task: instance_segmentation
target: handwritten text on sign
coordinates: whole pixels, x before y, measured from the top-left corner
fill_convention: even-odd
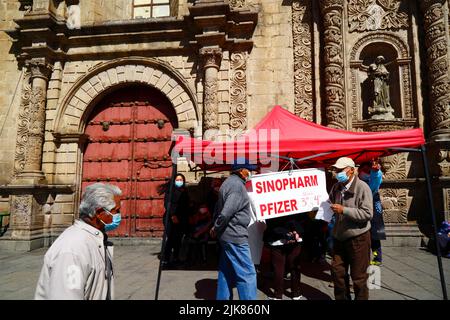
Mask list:
[[[325,172],[320,169],[305,169],[257,175],[253,176],[251,180],[252,186],[252,191],[250,195],[254,203],[258,219],[262,220],[284,216],[308,211],[318,210],[316,218],[323,219],[324,211],[328,205],[328,194],[326,190],[326,185]]]

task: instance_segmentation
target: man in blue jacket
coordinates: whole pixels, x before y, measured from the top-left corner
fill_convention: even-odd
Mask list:
[[[237,287],[240,300],[255,300],[257,297],[257,283],[255,267],[252,261],[248,240],[248,232],[247,228],[250,222],[250,200],[245,187],[245,182],[251,177],[251,171],[256,170],[256,166],[251,164],[245,159],[237,159],[233,165],[231,175],[224,182],[219,191],[219,195],[214,215],[214,225],[210,233],[213,238],[217,237],[221,247],[221,252],[219,261],[218,284],[216,296],[217,300],[228,300],[232,299],[232,288]]]

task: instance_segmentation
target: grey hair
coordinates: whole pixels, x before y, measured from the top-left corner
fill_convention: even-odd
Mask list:
[[[114,185],[107,184],[101,183],[96,183],[86,187],[84,194],[83,194],[79,209],[79,216],[81,217],[85,216],[94,217],[98,208],[104,208],[108,210],[113,209],[116,205],[114,200],[114,196],[119,196],[123,194],[120,188]]]

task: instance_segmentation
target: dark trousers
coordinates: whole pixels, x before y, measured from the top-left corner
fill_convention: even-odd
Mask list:
[[[285,270],[291,273],[291,286],[292,296],[295,297],[300,295],[300,268],[299,259],[301,251],[301,245],[297,244],[288,244],[290,245],[279,246],[275,246],[271,247],[271,258],[273,266],[274,274],[273,282],[274,294],[275,298],[281,299],[283,295],[284,289],[284,280]]]
[[[180,223],[176,224],[170,221],[167,230],[167,240],[163,256],[164,261],[169,262],[172,254],[174,261],[178,261],[182,238],[184,233],[184,230]],[[173,254],[172,252],[173,249]]]
[[[335,300],[351,300],[348,275],[348,269],[350,266],[350,275],[352,279],[355,296],[355,300],[368,300],[369,294],[367,283],[368,275],[367,270],[369,266],[370,258],[371,241],[370,236],[370,230],[360,235],[343,241],[340,241],[334,238],[334,251],[331,269],[334,286]]]

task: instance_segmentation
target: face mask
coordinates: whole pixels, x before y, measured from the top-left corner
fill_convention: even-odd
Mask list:
[[[184,184],[184,182],[182,181],[177,180],[179,181],[175,181],[175,186],[179,188],[183,186]]]
[[[370,175],[364,172],[362,172],[361,174],[360,172],[359,178],[364,181],[368,182],[370,178]]]
[[[337,172],[336,177],[337,181],[341,183],[345,183],[349,179],[346,173],[346,172],[343,171],[338,173]]]
[[[105,209],[104,209],[108,214],[112,215],[113,219],[112,218],[112,223],[109,224],[105,224],[101,219],[102,222],[105,226],[105,230],[106,232],[114,230],[119,227],[121,220],[121,215],[119,211],[117,214],[113,214],[109,211]]]

